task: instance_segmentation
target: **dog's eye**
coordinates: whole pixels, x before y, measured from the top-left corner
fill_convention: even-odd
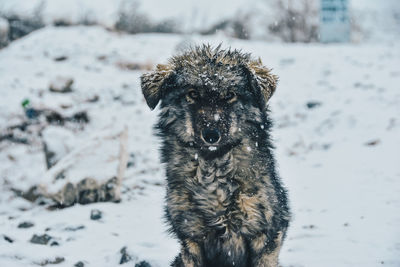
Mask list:
[[[190,91],[189,91],[187,95],[188,95],[189,98],[193,100],[197,100],[199,97],[199,95],[196,91],[192,90]]]
[[[224,98],[225,100],[229,102],[233,102],[236,98],[236,94],[234,93],[235,92],[229,91]]]

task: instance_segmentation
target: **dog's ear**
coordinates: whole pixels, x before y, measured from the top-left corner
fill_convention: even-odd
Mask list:
[[[261,97],[264,104],[267,103],[274,93],[275,92],[278,80],[278,76],[271,73],[271,70],[266,67],[262,65],[261,58],[256,61],[250,61],[246,67],[249,73],[251,85],[257,94]]]
[[[173,69],[171,65],[163,65],[159,64],[153,72],[147,73],[142,75],[140,79],[141,79],[141,84],[142,92],[145,98],[146,102],[152,111],[156,107],[163,95],[163,85],[166,80],[172,73]]]

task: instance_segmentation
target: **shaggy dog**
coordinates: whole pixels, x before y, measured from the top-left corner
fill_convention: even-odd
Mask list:
[[[166,163],[167,191],[165,212],[172,231],[180,241],[181,251],[171,266],[204,266],[211,267],[238,266],[278,267],[278,256],[288,225],[290,217],[286,192],[276,172],[269,131],[271,127],[267,102],[275,91],[277,79],[260,61],[252,59],[250,55],[236,50],[224,50],[203,45],[171,58],[168,64],[157,66],[155,71],[145,74],[141,78],[141,87],[148,106],[153,110],[161,100],[159,120],[156,128],[163,142],[161,151],[162,161]]]

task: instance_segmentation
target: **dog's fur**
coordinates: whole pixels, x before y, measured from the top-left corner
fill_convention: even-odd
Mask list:
[[[204,45],[192,49],[171,59],[167,65],[158,65],[156,70],[141,77],[142,90],[148,105],[153,110],[161,100],[159,121],[156,127],[163,142],[162,149],[162,160],[166,165],[167,184],[166,217],[171,226],[171,230],[181,242],[181,251],[171,266],[219,266],[255,266],[276,267],[278,263],[278,254],[287,229],[290,217],[286,190],[282,185],[276,172],[270,137],[271,120],[269,119],[267,102],[275,91],[277,79],[260,61],[252,59],[250,55],[236,50],[225,50]],[[207,143],[203,135],[205,129],[213,128],[220,133],[220,141],[214,144]]]

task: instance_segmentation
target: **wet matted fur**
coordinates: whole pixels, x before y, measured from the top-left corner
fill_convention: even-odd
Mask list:
[[[276,89],[277,77],[258,60],[252,59],[251,55],[237,50],[224,50],[203,45],[171,58],[167,65],[158,65],[154,71],[143,75],[141,79],[142,90],[147,103],[153,110],[161,100],[159,120],[156,128],[162,140],[162,161],[166,163],[167,191],[165,212],[172,231],[181,243],[181,251],[171,266],[204,266],[208,267],[241,266],[274,267],[278,266],[278,256],[288,225],[290,217],[286,190],[282,185],[276,171],[270,136],[271,123],[267,102]]]

